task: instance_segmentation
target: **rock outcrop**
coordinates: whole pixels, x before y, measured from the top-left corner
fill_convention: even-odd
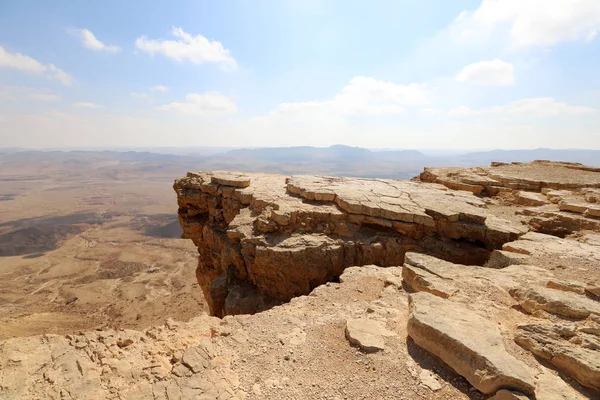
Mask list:
[[[595,180],[599,170],[574,164],[541,162],[530,164],[498,164],[482,169],[428,169],[421,178],[435,183],[369,179],[229,173],[191,173],[175,182],[183,235],[198,246],[197,278],[214,316],[204,315],[183,323],[169,320],[163,325],[144,330],[104,330],[15,338],[0,342],[0,399],[247,399],[342,399],[346,398],[499,400],[508,399],[578,400],[600,398],[600,275],[600,236],[581,227],[598,219],[588,211],[598,204]],[[579,223],[547,219],[545,233],[533,232],[542,217],[529,211],[554,213]],[[574,200],[587,202],[585,210],[563,209]]]
[[[587,192],[591,188],[600,188],[600,168],[589,167],[577,163],[553,162],[541,160],[530,163],[494,163],[489,167],[463,168],[458,167],[452,168],[427,168],[419,175],[420,181],[439,183],[456,190],[464,190],[479,194],[484,194],[493,196],[503,192],[518,190],[533,192],[542,192],[542,190],[570,190],[583,189]]]
[[[199,257],[197,276],[213,315],[220,316],[257,311],[309,292],[320,284],[337,279],[347,266],[375,264],[382,266],[402,265],[406,251],[419,251],[466,264],[481,264],[487,260],[490,251],[501,248],[504,243],[515,240],[526,231],[522,225],[499,218],[487,212],[485,202],[470,193],[452,191],[441,185],[392,180],[301,176],[289,177],[259,174],[246,175],[224,172],[208,173],[191,173],[175,182],[174,188],[178,196],[179,218],[186,237],[191,238],[198,247]]]
[[[500,196],[505,203],[528,207],[519,211],[522,215],[526,216],[529,227],[535,231],[560,236],[565,236],[581,230],[600,230],[600,208],[597,201],[600,185],[600,168],[590,167],[575,163],[560,163],[540,160],[529,163],[494,163],[488,168],[427,168],[419,177],[419,181],[439,183],[451,189],[466,191],[485,196]]]

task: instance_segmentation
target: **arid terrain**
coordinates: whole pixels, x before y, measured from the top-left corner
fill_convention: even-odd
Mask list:
[[[386,179],[198,171],[181,164],[152,169],[138,161],[124,161],[118,168],[102,159],[77,165],[37,165],[26,161],[1,164],[0,278],[0,399],[426,399],[563,400],[600,398],[600,169],[572,163],[494,163],[489,167],[457,168],[428,168],[409,182]]]
[[[118,173],[102,172],[110,165],[103,161],[71,162],[59,163],[23,159],[0,164],[0,339],[46,333],[63,333],[107,327],[124,327],[140,329],[164,322],[168,316],[178,320],[186,320],[203,312],[204,306],[202,295],[195,282],[194,273],[197,256],[196,248],[189,241],[181,240],[181,229],[176,217],[177,210],[170,171],[147,172],[131,163],[122,163]]]

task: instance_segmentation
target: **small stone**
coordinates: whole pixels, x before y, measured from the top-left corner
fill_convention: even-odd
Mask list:
[[[350,343],[356,345],[365,352],[376,352],[385,349],[385,338],[396,335],[395,333],[390,331],[385,328],[385,324],[381,321],[377,321],[364,318],[359,319],[348,319],[346,325],[346,337]]]

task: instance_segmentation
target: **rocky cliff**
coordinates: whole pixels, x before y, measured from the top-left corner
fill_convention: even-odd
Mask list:
[[[143,331],[116,330],[17,338],[0,342],[0,399],[87,399],[373,399],[570,400],[600,398],[600,237],[597,212],[600,171],[575,164],[540,162],[529,164],[498,164],[482,169],[428,169],[415,181],[245,174],[225,172],[191,173],[175,182],[183,234],[194,241],[199,251],[197,278],[215,316],[204,315],[186,322],[172,322]]]
[[[185,236],[193,240],[199,251],[197,276],[214,316],[254,312],[297,296],[307,294],[317,286],[337,279],[346,267],[373,264],[381,266],[402,265],[406,251],[421,252],[464,264],[484,264],[492,250],[501,248],[504,243],[514,240],[527,231],[521,224],[498,217],[488,210],[484,200],[470,193],[450,190],[443,185],[405,181],[308,176],[246,175],[228,172],[190,173],[175,182],[179,208],[179,217]]]

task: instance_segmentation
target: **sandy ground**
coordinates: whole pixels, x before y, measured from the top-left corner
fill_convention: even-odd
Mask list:
[[[180,239],[181,230],[176,217],[176,199],[171,187],[172,181],[161,174],[142,180],[96,176],[90,177],[87,168],[64,170],[48,166],[49,175],[43,176],[35,169],[0,169],[0,339],[46,333],[63,333],[100,328],[130,328],[141,329],[164,322],[167,317],[183,321],[205,312],[205,304],[194,274],[197,261],[197,251],[191,241]]]

